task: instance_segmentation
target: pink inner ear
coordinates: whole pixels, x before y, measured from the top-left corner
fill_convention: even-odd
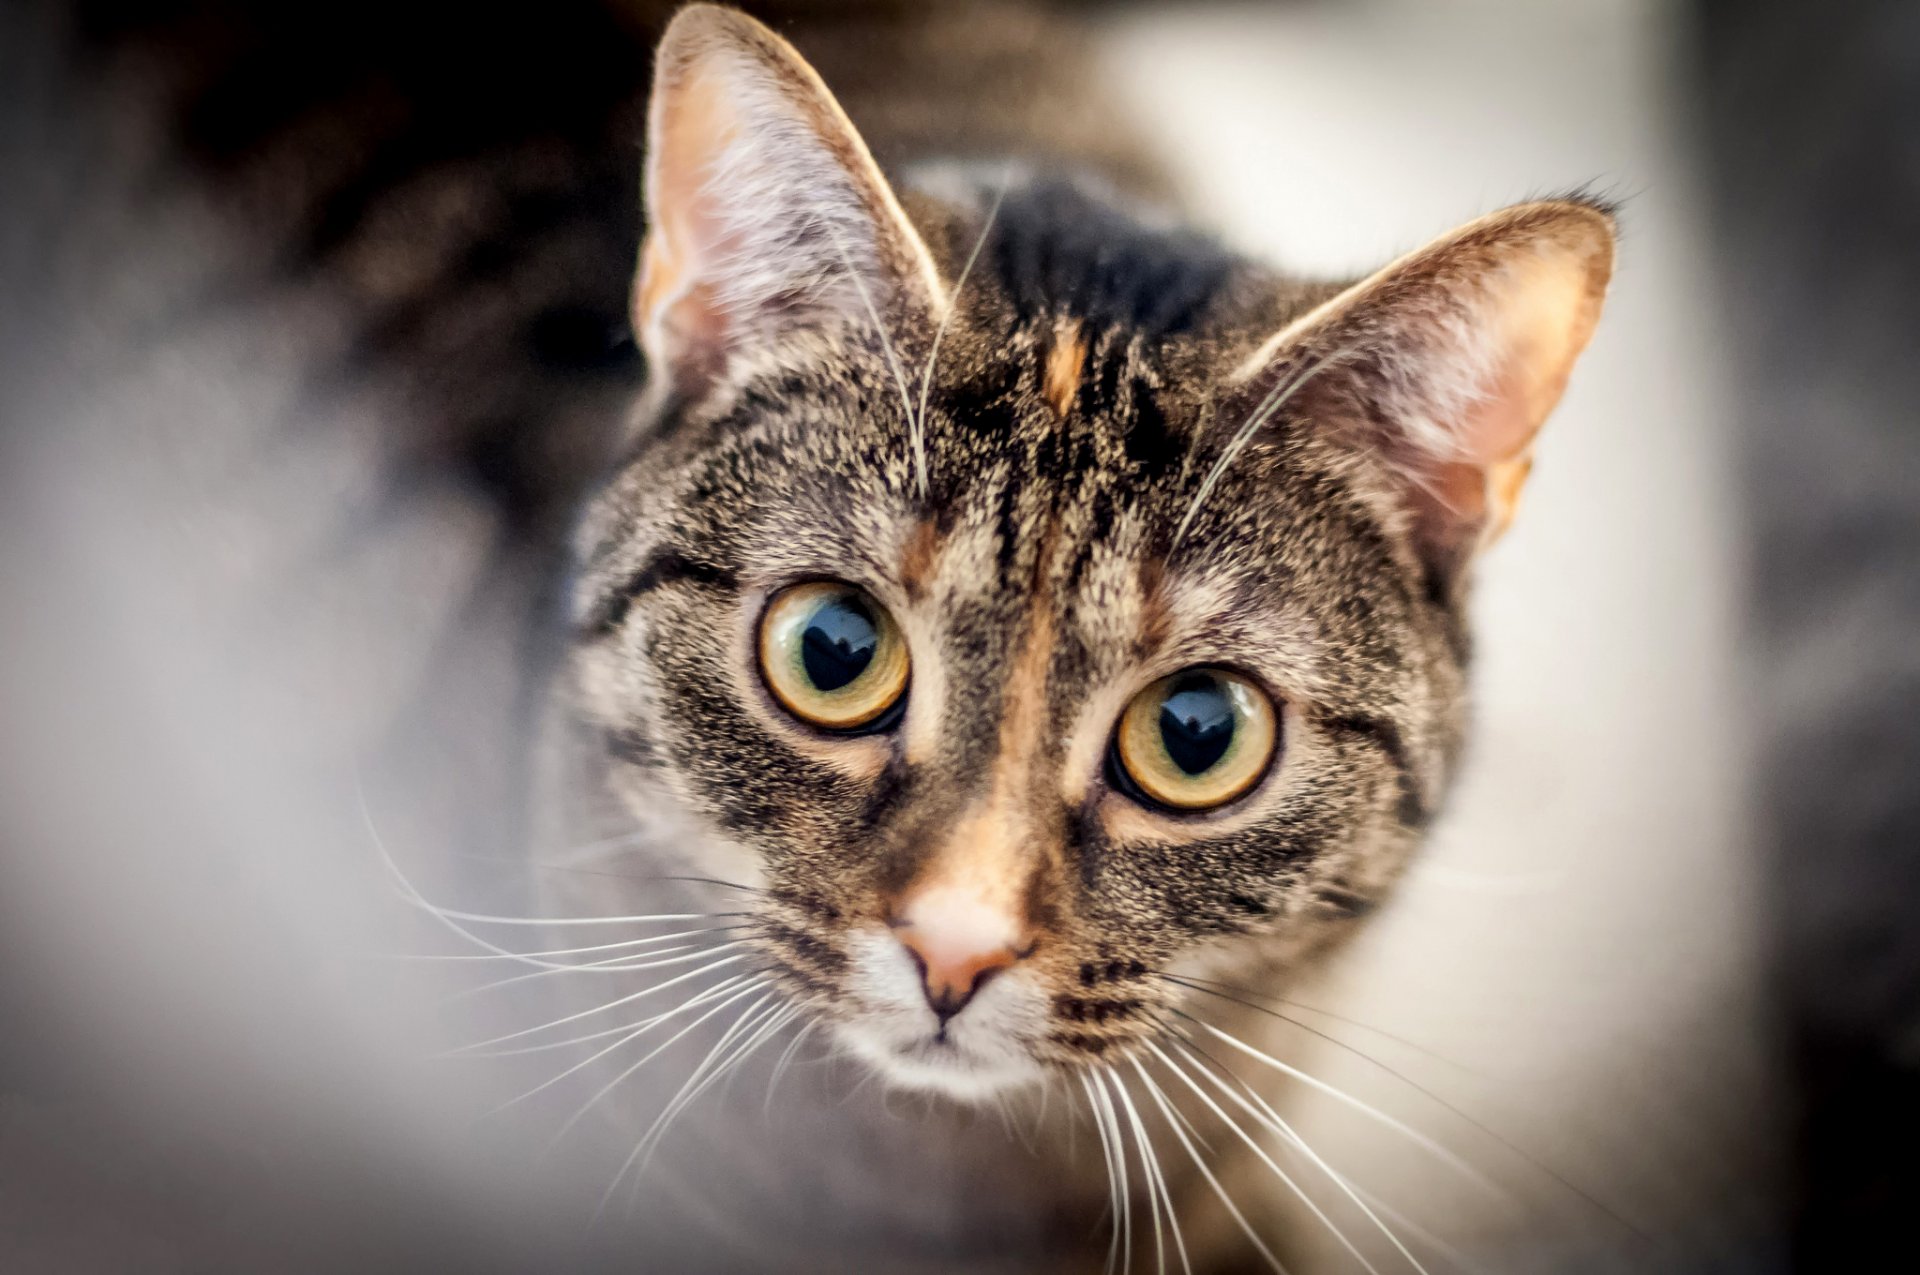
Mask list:
[[[1542,385],[1545,360],[1538,357],[1541,342],[1527,334],[1518,348],[1507,350],[1489,379],[1482,398],[1469,411],[1457,430],[1463,456],[1483,468],[1513,459],[1528,448],[1566,380],[1564,371],[1558,376],[1558,385],[1549,388]]]
[[[708,188],[710,163],[735,142],[739,123],[713,76],[691,72],[663,102],[655,124],[648,182],[649,227],[633,304],[635,328],[656,366],[680,365],[697,374],[713,370],[731,333],[713,281],[713,262],[724,259],[731,247]]]
[[[1591,332],[1598,306],[1597,287],[1587,264],[1571,254],[1545,254],[1509,265],[1508,286],[1490,299],[1489,311],[1481,319],[1494,363],[1474,397],[1448,425],[1455,445],[1448,454],[1428,459],[1413,503],[1425,537],[1447,553],[1469,553],[1504,531],[1513,518],[1530,463],[1533,440],[1565,389],[1573,364]]]
[[[1498,367],[1449,418],[1440,420],[1448,446],[1438,452],[1416,445],[1402,455],[1414,485],[1409,499],[1421,524],[1460,524],[1469,536],[1488,519],[1489,511],[1488,470],[1527,454],[1541,418],[1531,409],[1535,399],[1531,361],[1508,352],[1500,357]],[[1463,357],[1455,354],[1435,354],[1434,358]]]

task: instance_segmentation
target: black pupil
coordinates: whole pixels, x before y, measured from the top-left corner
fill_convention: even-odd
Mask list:
[[[854,682],[871,664],[878,642],[878,631],[872,616],[856,597],[839,597],[826,602],[813,613],[801,637],[801,658],[808,677],[814,688],[823,692],[837,691]]]
[[[1223,757],[1232,742],[1235,724],[1233,705],[1225,687],[1214,677],[1195,675],[1181,679],[1163,701],[1160,716],[1160,730],[1168,756],[1185,774],[1197,776],[1207,771]]]

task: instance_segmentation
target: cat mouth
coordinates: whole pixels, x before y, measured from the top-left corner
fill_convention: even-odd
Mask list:
[[[1027,1051],[1014,1042],[995,1038],[977,1041],[966,1040],[968,1033],[945,1027],[910,1031],[888,1030],[850,1024],[841,1037],[851,1050],[891,1084],[904,1089],[938,1093],[963,1101],[977,1101],[1037,1079],[1041,1070]]]
[[[876,1060],[880,1073],[899,1087],[943,1094],[964,1101],[977,1101],[1034,1080],[1034,1069],[1015,1060],[973,1052],[948,1037],[930,1035],[920,1039],[892,1045],[885,1060]]]
[[[967,1054],[949,1035],[943,1025],[936,1033],[918,1040],[910,1041],[895,1047],[895,1053],[911,1061],[940,1061],[957,1062],[966,1060]]]

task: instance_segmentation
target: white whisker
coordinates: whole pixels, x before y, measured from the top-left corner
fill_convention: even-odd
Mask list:
[[[741,953],[722,958],[710,964],[586,1010],[579,1011],[548,1022],[456,1048],[447,1052],[451,1055],[466,1054],[551,1029],[610,1010],[674,986],[713,970],[747,959],[749,954]]]
[[[1205,1022],[1177,1010],[1175,1013],[1249,1057],[1336,1100],[1401,1135],[1491,1193],[1503,1199],[1510,1199],[1509,1194],[1489,1177],[1459,1156],[1408,1125],[1335,1087],[1273,1057]]]
[[[549,921],[526,918],[494,917],[439,908],[427,900],[412,884],[390,854],[373,820],[363,789],[356,785],[356,793],[363,822],[372,842],[405,898],[432,916],[448,929],[477,947],[496,956],[541,968],[568,969],[574,966],[534,958],[499,946],[466,929],[459,921],[494,922],[509,924],[595,924],[625,921],[670,919],[678,921],[711,919],[711,914],[677,914],[670,917],[638,918],[562,918]]]
[[[1030,1144],[1039,1140],[1046,1125],[1046,1119],[1049,1109],[1051,1094],[1054,1088],[1051,1080],[1040,1087],[1040,1100],[1033,1123],[1028,1132],[1028,1139]],[[1069,1138],[1073,1138],[1077,1123],[1070,1121],[1068,1126]]]
[[[1003,1095],[1001,1104],[1007,1126],[1012,1136],[1019,1141],[1029,1154],[1036,1157],[1040,1156],[1040,1150],[1025,1124],[1017,1119],[1013,1111],[1010,1098]],[[1047,1084],[1043,1083],[1041,1090],[1042,1094],[1046,1093]]]
[[[1130,1095],[1126,1090],[1118,1073],[1108,1070],[1107,1079],[1122,1108],[1134,1135],[1135,1147],[1140,1160],[1143,1180],[1146,1184],[1151,1218],[1153,1222],[1157,1273],[1164,1275],[1166,1250],[1160,1207],[1161,1191],[1157,1162],[1153,1154],[1150,1140]]]
[[[1242,1231],[1274,1271],[1281,1275],[1287,1275],[1285,1267],[1261,1239],[1222,1186],[1178,1124],[1174,1124],[1174,1132],[1197,1169]],[[1147,1076],[1141,1063],[1135,1058],[1134,1066],[1148,1086],[1149,1094],[1172,1125],[1176,1114],[1157,1085]],[[1150,1042],[1148,1047],[1165,1062],[1165,1058]]]
[[[633,1193],[629,1199],[629,1210],[636,1198],[640,1182],[672,1124],[699,1096],[729,1074],[763,1043],[793,1019],[799,1013],[795,1007],[775,1005],[762,1014],[757,1002],[721,1040],[656,1119],[637,1148],[639,1163],[634,1172]],[[739,1039],[730,1053],[716,1062],[715,1057],[731,1036]]]
[[[1179,1077],[1223,1123],[1252,1150],[1255,1155],[1308,1209],[1356,1259],[1372,1275],[1379,1275],[1377,1269],[1357,1247],[1338,1225],[1286,1171],[1275,1161],[1264,1148],[1206,1094],[1170,1059],[1156,1048],[1154,1052],[1173,1074]]]
[[[872,323],[876,335],[880,342],[902,403],[909,432],[910,445],[915,449],[917,463],[924,490],[925,474],[924,445],[920,423],[915,414],[914,402],[901,363],[864,279],[855,268],[844,241],[830,219],[821,218],[817,222],[833,240],[849,279],[855,286]]]
[[[1154,1156],[1154,1172],[1166,1211],[1168,1222],[1184,1275],[1193,1275],[1177,1213],[1166,1181],[1166,1177],[1156,1152]],[[1151,1095],[1169,1121],[1177,1135],[1181,1134],[1180,1126],[1186,1122],[1185,1117],[1175,1112],[1158,1087],[1135,1059],[1134,1066]]]
[[[1232,462],[1260,428],[1341,351],[1336,351],[1310,362],[1299,372],[1276,383],[1224,448],[1205,478],[1177,527],[1171,547],[1178,548],[1196,515]]]
[[[505,1049],[487,1050],[469,1047],[459,1052],[439,1055],[445,1057],[499,1058],[521,1056],[567,1048],[626,1033],[665,1016],[656,1015],[638,1022],[628,1022],[597,1031],[556,1041]],[[710,997],[736,985],[752,974],[737,974],[710,988],[704,989],[682,1005],[681,1009],[704,1003]],[[681,1012],[675,1009],[667,1014]]]
[[[1117,1189],[1120,1211],[1116,1221],[1121,1239],[1122,1256],[1120,1267],[1121,1272],[1130,1272],[1132,1265],[1132,1200],[1123,1134],[1117,1110],[1101,1081],[1102,1076],[1096,1073],[1094,1087],[1114,1141],[1118,1185]]]
[[[1106,1171],[1111,1217],[1111,1233],[1106,1271],[1111,1275],[1115,1269],[1119,1253],[1121,1208],[1119,1178],[1115,1165],[1114,1151],[1099,1100],[1095,1093],[1093,1076],[1084,1070],[1079,1077],[1087,1097],[1099,1140]]]
[[[747,927],[743,925],[732,925],[678,931],[668,934],[610,943],[579,947],[541,950],[513,953],[511,957],[502,957],[491,953],[417,954],[398,954],[391,959],[427,962],[479,962],[524,957],[539,958],[586,954],[641,947],[688,937],[739,930]],[[577,968],[588,968],[597,963],[580,963]]]
[[[1471,1260],[1458,1248],[1449,1244],[1377,1195],[1342,1175],[1335,1174],[1336,1180],[1386,1220],[1410,1237],[1429,1248],[1461,1271],[1474,1271],[1481,1263],[1476,1260]]]
[[[507,977],[460,991],[447,998],[448,1003],[469,999],[489,991],[536,979],[550,978],[557,974],[584,973],[604,974],[670,967],[685,964],[745,946],[744,941],[738,940],[711,946],[695,944],[677,946],[650,953],[624,955],[599,961],[565,965]],[[648,960],[636,960],[635,955],[646,955]]]
[[[818,1019],[806,1022],[779,1057],[770,1076],[762,1112],[770,1117],[773,1097],[780,1081],[793,1060],[798,1050],[817,1025]]]
[[[429,913],[438,917],[473,923],[542,927],[656,923],[674,923],[746,915],[740,912],[722,913],[677,913],[625,916],[563,917],[521,917],[476,913],[440,907],[415,894],[411,899]]]
[[[929,480],[925,441],[925,432],[931,383],[942,341],[959,307],[959,301],[971,273],[993,227],[1012,182],[1013,170],[1009,167],[961,271],[935,334],[921,377],[917,417],[913,417],[913,449],[919,495],[925,500],[929,490]]]
[[[614,1031],[627,1033],[617,1040],[564,1070],[554,1077],[490,1110],[484,1118],[496,1115],[530,1098],[590,1065],[597,1060],[629,1043],[676,1016],[695,1008],[726,992],[748,976],[740,974],[714,988],[704,990],[675,1008],[656,1015],[637,1024],[629,1024]]]
[[[611,1092],[641,1068],[723,1010],[744,997],[766,988],[768,984],[763,980],[732,989],[723,999],[616,1075],[569,1116],[551,1137],[542,1154],[548,1155],[573,1127],[595,1106]]]
[[[1178,1047],[1188,1062],[1259,1122],[1297,1149],[1338,1186],[1420,1275],[1431,1275],[1397,1235],[1347,1183],[1345,1178],[1328,1164],[1257,1091],[1241,1082],[1241,1086],[1258,1106],[1258,1111],[1204,1065],[1201,1057],[1185,1047]],[[1187,1075],[1161,1053],[1162,1060],[1185,1081]]]

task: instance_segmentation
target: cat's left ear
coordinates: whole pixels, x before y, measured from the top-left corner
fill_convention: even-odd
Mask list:
[[[742,352],[768,348],[803,331],[838,322],[887,323],[940,310],[945,296],[929,252],[903,212],[864,143],[816,73],[785,40],[745,14],[709,5],[692,5],[669,24],[658,49],[649,119],[645,193],[649,225],[633,296],[633,321],[653,376],[683,394],[696,394]]]
[[[1332,430],[1386,463],[1421,550],[1438,579],[1456,579],[1475,553],[1504,530],[1514,514],[1537,432],[1561,396],[1573,365],[1594,331],[1612,270],[1616,228],[1610,210],[1582,200],[1553,200],[1520,205],[1477,220],[1386,267],[1298,319],[1262,347],[1239,371],[1250,391],[1283,393],[1297,380],[1287,413]]]

